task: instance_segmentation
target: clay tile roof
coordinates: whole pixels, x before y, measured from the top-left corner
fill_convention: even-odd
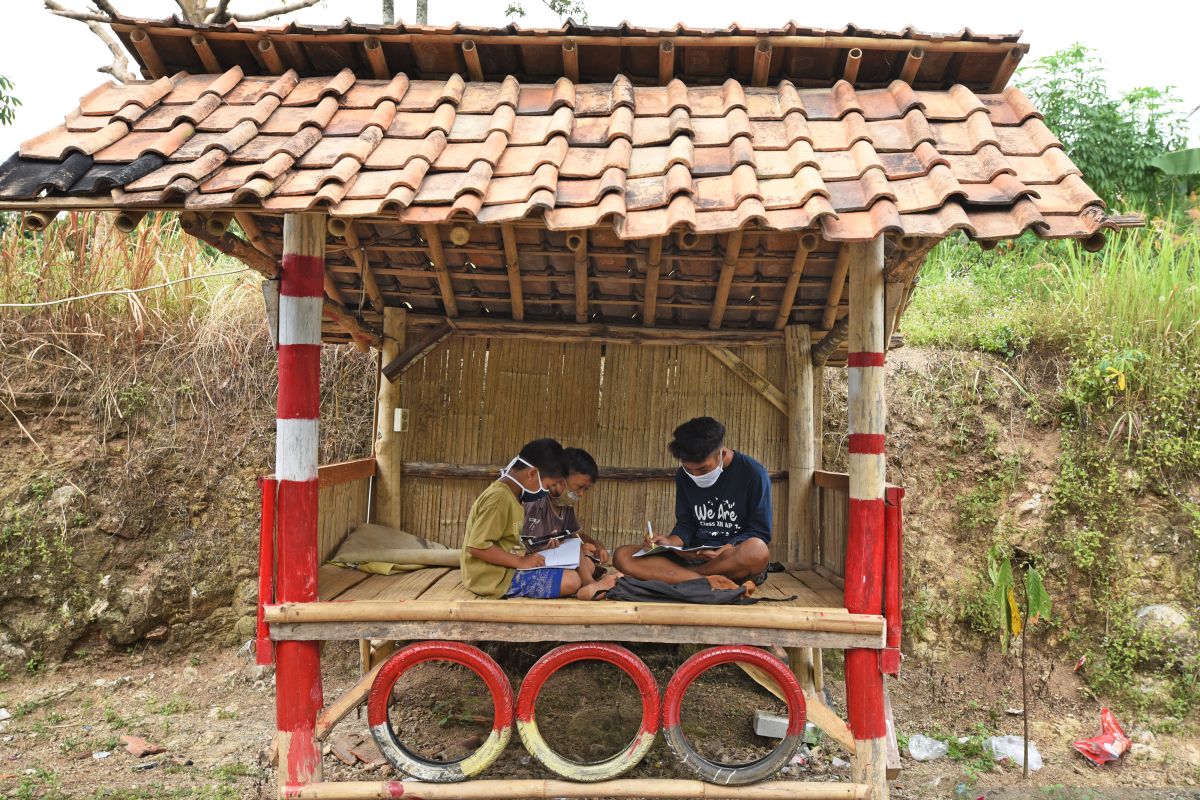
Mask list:
[[[321,208],[336,216],[397,215],[400,222],[511,221],[540,216],[551,231],[610,225],[620,239],[643,239],[682,229],[718,234],[749,223],[786,230],[818,224],[826,240],[865,240],[885,230],[900,234],[943,237],[958,228],[978,237],[1015,236],[1029,229],[1043,236],[1086,235],[1104,223],[1103,207],[1025,96],[1012,87],[999,94],[977,94],[959,84],[944,92],[912,91],[905,83],[861,91],[843,80],[826,89],[795,89],[789,82],[761,90],[730,79],[716,86],[690,86],[675,78],[668,86],[636,88],[623,75],[603,84],[466,82],[456,75],[441,80],[361,79],[347,68],[322,78],[302,78],[292,70],[266,84],[235,66],[220,75],[186,75],[98,89],[85,96],[64,125],[27,141],[0,169],[0,201],[30,200],[44,193],[97,197],[116,207],[215,208],[225,203],[278,212]]]

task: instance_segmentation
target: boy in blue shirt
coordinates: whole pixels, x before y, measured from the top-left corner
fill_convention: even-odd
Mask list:
[[[677,427],[667,448],[682,464],[676,475],[676,523],[670,535],[654,537],[653,544],[685,547],[708,546],[715,548],[677,554],[633,557],[642,545],[624,545],[614,552],[614,564],[620,572],[641,579],[657,579],[673,584],[705,576],[714,588],[731,588],[748,583],[760,584],[766,580],[771,534],[771,486],[767,470],[753,458],[724,447],[725,426],[711,417],[698,417]]]

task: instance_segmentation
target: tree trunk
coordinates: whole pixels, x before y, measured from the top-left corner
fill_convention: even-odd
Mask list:
[[[386,25],[394,24],[395,19],[394,4],[394,0],[382,0],[382,23]]]
[[[416,23],[420,25],[425,25],[428,21],[428,0],[416,0]]]

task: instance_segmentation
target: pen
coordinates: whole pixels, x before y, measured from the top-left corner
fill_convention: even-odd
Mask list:
[[[653,530],[651,521],[647,519],[647,531],[645,535],[645,544],[647,548],[653,548]]]

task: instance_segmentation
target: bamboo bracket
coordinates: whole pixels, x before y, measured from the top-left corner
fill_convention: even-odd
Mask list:
[[[421,233],[426,242],[447,317],[458,317],[457,303],[451,279],[446,263],[445,254],[438,226],[434,224],[423,224],[421,228]]]
[[[153,41],[144,28],[135,28],[130,34],[130,39],[145,65],[145,72],[151,79],[159,79],[166,75],[167,71],[163,61]]]
[[[217,74],[223,72],[220,62],[216,57],[211,48],[206,37],[200,33],[195,33],[190,38],[191,43],[196,51],[206,71],[212,74]]]
[[[372,69],[374,79],[385,80],[390,77],[389,66],[381,44],[378,38],[373,37],[369,37],[363,41],[363,47],[368,61]]]
[[[381,313],[386,305],[376,278],[359,240],[352,220],[348,220],[348,223],[343,233],[343,238],[347,245],[350,257],[357,268],[365,291],[373,307]]]
[[[819,243],[819,239],[816,234],[809,233],[798,236],[797,246],[788,277],[781,296],[775,323],[776,330],[783,330],[787,325],[790,319],[809,254],[814,250]]]
[[[519,321],[524,320],[524,304],[520,270],[519,257],[516,240],[515,230],[511,224],[505,224],[500,227],[505,257],[505,263],[509,287],[510,297],[512,301],[511,312],[514,320]]]
[[[382,374],[391,382],[395,382],[403,372],[430,352],[454,332],[453,327],[447,322],[432,331],[403,350],[392,360],[382,367]]]
[[[574,281],[575,319],[577,323],[586,323],[589,315],[588,300],[589,289],[588,278],[588,236],[587,229],[573,232],[567,236],[567,245],[574,253]]]
[[[714,330],[721,327],[724,317],[735,272],[740,254],[743,237],[743,229],[739,228],[728,234],[726,241],[723,258],[709,322],[709,328]]]
[[[830,281],[826,303],[821,322],[821,329],[829,331],[837,320],[838,309],[846,284],[850,266],[849,262],[850,248],[844,244],[840,248]]]
[[[663,237],[650,240],[647,262],[642,311],[643,325],[649,327],[655,326],[657,311],[658,291],[661,269]]]
[[[193,213],[182,213],[180,217],[180,224],[185,232],[205,242],[219,251],[239,260],[251,269],[270,279],[279,277],[279,265],[273,257],[263,252],[244,240],[227,231],[219,235],[215,235],[207,227],[203,218]]]
[[[783,392],[743,360],[727,348],[716,346],[708,346],[707,351],[727,367],[740,379],[746,383],[786,416],[789,412],[787,400]]]
[[[846,340],[849,330],[849,317],[842,317],[811,349],[812,364],[816,367],[823,367],[831,356]]]

